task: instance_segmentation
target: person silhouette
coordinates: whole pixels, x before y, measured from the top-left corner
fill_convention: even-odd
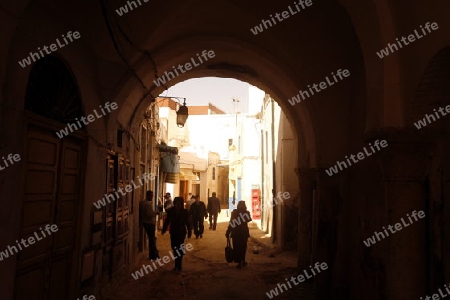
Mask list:
[[[189,216],[187,211],[184,207],[184,199],[181,197],[176,197],[173,201],[174,206],[167,210],[167,216],[164,222],[161,234],[164,235],[170,224],[170,234],[171,246],[174,253],[178,253],[177,249],[178,250],[183,248],[185,239],[187,234],[188,238],[192,237],[191,236],[191,231],[189,221]],[[175,264],[174,271],[182,271],[182,262],[184,253],[181,251],[180,255],[175,258]]]

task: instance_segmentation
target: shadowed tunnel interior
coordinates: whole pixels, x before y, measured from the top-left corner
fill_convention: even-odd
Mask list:
[[[188,79],[207,77],[234,78],[256,86],[271,96],[281,108],[296,144],[288,148],[281,143],[278,150],[283,154],[273,165],[287,170],[274,180],[273,192],[289,192],[293,198],[273,207],[273,229],[268,246],[280,255],[279,280],[269,281],[267,291],[294,270],[299,274],[317,262],[327,264],[328,268],[306,284],[314,291],[314,299],[413,299],[444,292],[450,277],[450,233],[446,225],[449,215],[449,121],[445,114],[450,113],[450,21],[447,15],[450,5],[447,1],[321,0],[271,2],[223,0],[150,1],[19,0],[0,3],[0,168],[0,292],[3,299],[77,299],[87,293],[99,299],[108,299],[107,292],[126,285],[132,272],[142,264],[142,229],[139,225],[139,201],[144,199],[144,189],[155,189],[165,175],[158,171],[160,147],[155,142],[156,127],[141,125],[154,118],[147,113],[166,89]],[[99,209],[93,204],[104,196],[126,186],[133,178],[155,172],[159,178]],[[226,266],[222,251],[226,241],[209,234],[205,238],[223,257],[201,262],[210,254],[196,252],[192,259],[200,266],[211,264],[219,276],[233,276],[220,273]],[[8,249],[31,236],[38,241],[14,253]],[[55,134],[70,124],[78,123],[63,136]],[[276,276],[278,266],[264,270],[268,276]],[[230,296],[239,299],[239,287],[230,291]],[[249,273],[245,280],[261,275],[265,274],[262,268],[260,273]],[[178,297],[194,297],[189,288]],[[58,231],[52,231],[47,225],[57,224]],[[304,293],[293,289],[289,297]],[[80,121],[94,112],[94,117]]]

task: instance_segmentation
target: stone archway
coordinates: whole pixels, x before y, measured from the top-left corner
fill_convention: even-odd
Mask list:
[[[284,56],[275,50],[230,33],[226,37],[207,35],[191,31],[186,37],[180,38],[179,33],[172,36],[168,34],[162,39],[167,43],[154,46],[153,57],[157,65],[160,77],[165,71],[171,71],[173,66],[185,63],[202,51],[213,49],[218,59],[201,65],[188,73],[181,74],[169,82],[168,86],[187,79],[206,76],[227,77],[248,82],[270,93],[287,113],[290,120],[294,125],[298,139],[299,157],[297,167],[299,177],[306,173],[319,173],[323,167],[329,165],[350,152],[349,147],[362,147],[366,116],[365,68],[350,21],[346,18],[343,27],[351,33],[342,37],[345,43],[336,36],[326,36],[314,40],[314,47],[302,50],[296,42],[295,48],[303,54],[297,56],[293,54]],[[345,232],[337,230],[337,220],[338,209],[334,209],[337,205],[338,180],[328,181],[326,177],[320,176],[320,191],[313,193],[304,193],[299,200],[307,205],[301,206],[302,231],[299,235],[302,244],[307,246],[298,252],[303,258],[298,262],[301,267],[308,266],[315,248],[322,252],[316,256],[333,264],[337,242]],[[143,91],[131,75],[114,96],[125,108],[112,117],[107,128],[116,128],[115,120],[128,125],[128,130],[136,133],[144,111],[151,101],[150,96],[146,99],[142,97]],[[351,69],[352,79],[339,86],[335,86],[332,92],[324,93],[295,106],[291,106],[287,100],[310,84],[318,81],[331,72],[347,66]],[[145,55],[137,55],[136,60],[140,62],[136,71],[155,95],[161,93],[165,88],[155,86],[152,82],[155,78],[154,65]],[[321,65],[315,65],[312,59],[305,59],[309,55],[321,61]],[[313,194],[317,197],[314,216],[312,207]],[[325,286],[330,286],[331,274],[324,283],[319,283]],[[321,243],[320,247],[309,247],[312,242]],[[296,66],[305,64],[304,69],[292,67],[295,62]],[[317,237],[311,239],[313,227]],[[319,223],[318,218],[323,218],[324,222]],[[334,243],[331,248],[326,242]],[[359,113],[354,119],[352,113]],[[318,197],[325,198],[317,202]],[[348,141],[353,138],[353,143]]]

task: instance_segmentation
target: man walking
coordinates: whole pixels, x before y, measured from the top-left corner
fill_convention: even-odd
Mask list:
[[[213,192],[211,197],[208,198],[207,210],[209,214],[209,230],[213,229],[214,231],[216,230],[217,220],[218,214],[221,212],[220,201],[216,196],[216,192]]]
[[[175,205],[168,209],[167,213],[167,217],[163,225],[161,233],[163,236],[170,224],[170,236],[171,246],[174,254],[178,253],[184,243],[186,236],[191,237],[191,231],[189,227],[188,211],[184,207],[184,199],[181,197],[175,197],[173,203]],[[182,271],[182,267],[183,253],[181,253],[175,257],[175,264],[174,271]]]
[[[168,192],[167,192],[164,197],[164,208],[166,211],[170,208],[173,207],[173,202],[171,196],[172,195]]]
[[[156,239],[155,235],[156,225],[156,214],[153,208],[153,191],[147,191],[145,200],[140,201],[139,206],[139,219],[140,223],[144,228],[147,234],[149,242],[149,260],[155,260],[159,258],[159,254],[156,245]]]
[[[195,201],[191,206],[190,208],[190,212],[189,213],[192,219],[194,229],[194,233],[197,239],[198,239],[198,237],[202,238],[203,237],[204,227],[204,222],[203,218],[207,219],[208,214],[204,202],[200,201],[200,200],[199,196],[196,196]]]
[[[186,208],[188,211],[189,213],[191,205],[192,205],[195,201],[196,196],[194,195],[192,195],[190,199],[186,202]]]
[[[191,206],[195,201],[195,195],[191,195],[191,198],[187,201],[185,207],[186,205],[186,209],[188,212],[189,214],[190,210]],[[190,227],[189,227],[192,232],[192,230],[193,223],[192,216],[190,214],[189,215],[189,221]]]

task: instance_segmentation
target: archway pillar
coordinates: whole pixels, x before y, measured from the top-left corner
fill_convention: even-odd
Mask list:
[[[386,258],[387,281],[386,292],[388,299],[402,300],[411,299],[426,295],[427,290],[425,277],[427,276],[427,260],[426,256],[427,242],[426,232],[429,219],[427,207],[427,179],[432,147],[432,142],[410,132],[401,132],[377,134],[376,138],[388,141],[388,146],[379,153],[378,157],[381,167],[385,184],[386,230],[389,225],[394,226],[399,222],[402,228],[397,232],[391,233],[384,240],[380,240],[380,245],[373,245],[373,247],[385,245],[387,253]],[[426,213],[424,218],[417,217],[417,221],[410,215],[413,211]]]
[[[437,220],[440,227],[439,233],[442,229],[442,240],[440,240],[442,244],[440,249],[442,252],[442,265],[440,266],[443,270],[445,281],[448,282],[450,278],[450,268],[447,266],[450,266],[450,205],[446,204],[450,202],[450,158],[448,154],[446,154],[450,152],[450,138],[446,138],[443,142],[442,159],[442,193],[441,202],[438,204],[442,206],[442,211],[440,214],[441,219]]]
[[[339,191],[338,187],[339,178],[328,176],[323,168],[305,168],[301,169],[296,169],[300,185],[300,197],[298,230],[299,234],[298,241],[298,266],[299,274],[304,274],[304,269],[311,276],[311,267],[316,263],[326,263],[328,268],[320,273],[312,279],[314,283],[315,295],[315,299],[330,299],[332,280],[332,267],[335,255],[337,251],[337,208]]]
[[[310,265],[326,263],[328,267],[326,270],[322,271],[314,277],[314,283],[315,299],[328,299],[332,298],[332,281],[335,256],[337,252],[338,239],[338,221],[339,191],[339,176],[329,176],[322,167],[322,169],[316,169],[315,175],[316,179],[316,183],[315,190],[313,194],[313,239],[312,260]],[[308,270],[310,269],[308,264]]]
[[[313,169],[296,169],[296,172],[299,178],[300,188],[300,201],[298,213],[299,213],[298,230],[299,234],[298,239],[298,268],[300,272],[308,268],[311,262],[312,248],[312,222],[313,218],[312,214],[313,196],[316,183],[316,171]]]

